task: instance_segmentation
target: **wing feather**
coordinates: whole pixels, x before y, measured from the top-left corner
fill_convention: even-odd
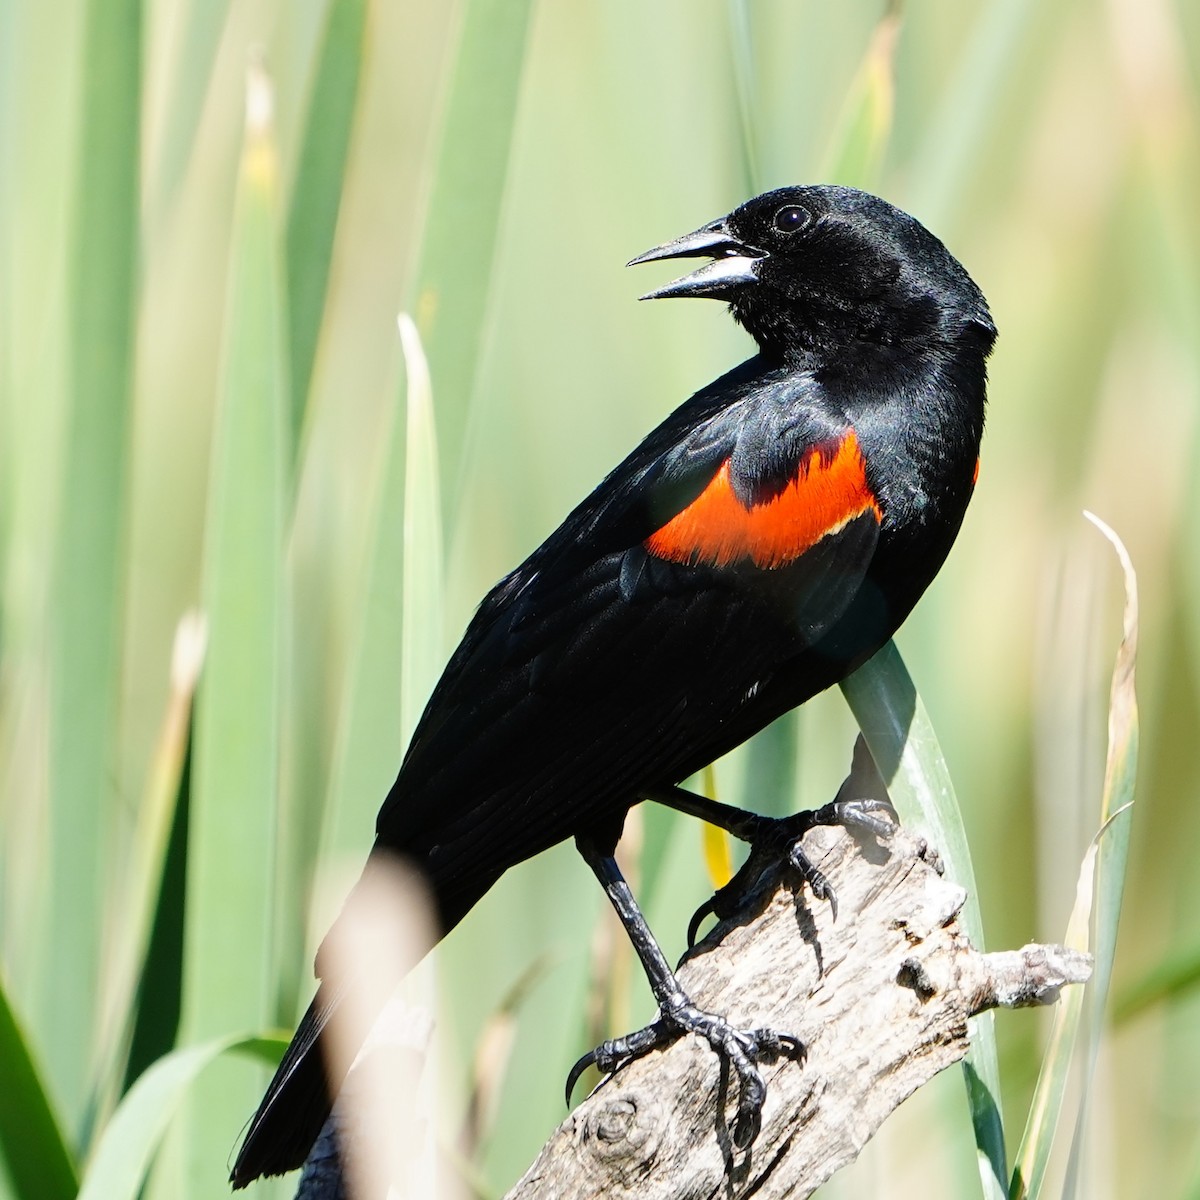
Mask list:
[[[760,695],[782,696],[787,689],[763,686],[798,660],[842,616],[860,589],[878,540],[881,512],[869,489],[854,431],[802,376],[764,384],[761,370],[746,394],[698,395],[646,439],[526,562],[489,593],[438,684],[378,819],[378,843],[422,860],[456,919],[503,869],[629,806],[647,786],[680,780],[778,714],[761,709]]]

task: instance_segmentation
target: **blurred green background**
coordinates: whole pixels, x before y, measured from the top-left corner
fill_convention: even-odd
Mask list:
[[[1120,629],[1120,573],[1080,509],[1093,509],[1125,538],[1141,581],[1142,755],[1112,1015],[1094,1084],[1080,1195],[1200,1197],[1200,871],[1200,540],[1197,536],[1200,364],[1200,5],[1188,0],[817,3],[813,0],[470,0],[393,4],[370,0],[0,0],[0,1050],[11,1086],[0,1108],[0,1197],[69,1196],[80,1174],[101,1190],[95,1148],[107,1130],[136,1196],[141,1162],[183,1093],[144,1195],[220,1197],[231,1151],[265,1081],[273,1042],[223,1055],[191,1085],[192,1068],[230,1042],[290,1025],[309,998],[311,953],[362,858],[418,708],[477,602],[650,427],[695,389],[748,354],[749,342],[717,304],[635,304],[660,275],[623,272],[622,262],[774,185],[821,180],[867,185],[929,224],[977,278],[999,326],[980,486],[955,552],[898,641],[936,727],[962,803],[990,947],[1063,937],[1080,859],[1098,824],[1109,672]],[[599,889],[567,846],[507,876],[438,953],[446,1141],[457,1139],[476,1042],[518,981],[511,1056],[485,1067],[494,1102],[459,1150],[479,1194],[500,1195],[561,1118],[564,1072],[594,1038],[650,1016],[646,987],[619,962],[610,985],[593,983],[609,930]],[[961,1082],[945,1077],[910,1101],[827,1196],[972,1195],[979,1189]],[[848,763],[854,725],[836,693],[717,767],[721,797],[779,811],[829,800]],[[687,915],[711,888],[695,823],[648,811],[633,823],[629,864],[669,953],[681,951]],[[998,1022],[1010,1149],[1015,1149],[1041,1056],[1045,1016],[1005,1013]],[[429,357],[438,443],[405,387],[396,313],[413,312]],[[193,609],[207,616],[205,676],[188,740],[195,663],[171,660],[177,625]],[[116,1108],[132,1081],[175,1048],[197,1051],[139,1110]]]

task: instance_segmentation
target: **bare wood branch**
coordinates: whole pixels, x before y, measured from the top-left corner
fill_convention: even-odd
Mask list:
[[[505,1200],[556,1200],[560,1197],[659,1200],[805,1197],[855,1157],[886,1118],[910,1093],[967,1053],[968,1017],[987,1009],[1052,1003],[1063,985],[1087,980],[1089,957],[1057,946],[1030,945],[1016,951],[980,955],[970,946],[957,920],[966,892],[941,876],[939,864],[922,839],[899,829],[882,844],[837,828],[818,828],[805,836],[805,851],[838,890],[838,919],[784,866],[769,871],[732,919],[722,923],[686,958],[678,977],[696,1003],[747,1028],[768,1026],[797,1036],[807,1048],[806,1062],[782,1060],[763,1068],[768,1090],[761,1133],[748,1152],[734,1150],[730,1129],[736,1108],[735,1088],[706,1044],[690,1037],[640,1059],[600,1086],[559,1127]],[[344,1200],[346,1193],[338,1142],[346,1139],[350,1153],[370,1152],[360,1123],[343,1111],[336,1133],[330,1122],[309,1159],[297,1200]],[[398,1045],[416,1036],[403,1020]]]
[[[506,1200],[637,1196],[640,1200],[752,1195],[762,1199],[806,1196],[854,1158],[890,1112],[934,1074],[964,1057],[970,1016],[989,1008],[1051,1003],[1065,984],[1083,982],[1091,971],[1088,956],[1056,946],[1029,946],[1014,952],[979,954],[969,945],[956,919],[966,893],[940,875],[923,841],[901,830],[885,846],[859,843],[843,829],[817,829],[804,840],[812,860],[838,889],[838,920],[786,871],[775,872],[736,918],[719,926],[686,960],[679,979],[697,1003],[747,1028],[769,1026],[799,1036],[809,1052],[803,1064],[782,1060],[763,1069],[768,1089],[762,1132],[748,1152],[735,1151],[729,1131],[737,1099],[713,1052],[692,1037],[635,1062],[599,1088],[558,1128]]]

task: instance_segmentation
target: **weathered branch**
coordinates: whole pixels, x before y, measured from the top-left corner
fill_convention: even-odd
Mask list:
[[[883,846],[860,844],[844,830],[818,829],[804,840],[811,859],[838,889],[838,920],[787,872],[774,872],[747,910],[717,928],[688,958],[678,974],[695,1001],[747,1028],[768,1026],[798,1035],[809,1052],[803,1064],[782,1060],[763,1069],[768,1089],[762,1132],[748,1152],[735,1151],[729,1132],[737,1096],[712,1051],[692,1037],[637,1061],[598,1088],[558,1129],[505,1200],[638,1196],[639,1200],[749,1195],[760,1199],[806,1196],[857,1155],[888,1114],[926,1080],[967,1053],[967,1018],[989,1008],[1051,1003],[1064,984],[1085,981],[1091,967],[1087,956],[1055,946],[1028,946],[1016,952],[977,954],[956,921],[966,893],[939,874],[923,841],[901,830]]]
[[[592,1197],[676,1200],[704,1197],[804,1197],[853,1159],[891,1111],[925,1081],[966,1054],[969,1017],[989,1008],[1052,1003],[1062,985],[1085,981],[1091,968],[1087,956],[1056,946],[1031,945],[1014,952],[979,954],[970,946],[956,919],[966,892],[941,876],[936,859],[922,840],[900,829],[884,843],[821,827],[805,836],[805,850],[838,891],[838,918],[785,867],[770,870],[733,918],[722,923],[689,955],[678,975],[694,1002],[747,1028],[768,1026],[800,1037],[808,1052],[804,1063],[782,1059],[763,1068],[768,1088],[761,1133],[748,1152],[734,1149],[730,1128],[736,1109],[736,1087],[707,1045],[690,1037],[634,1062],[598,1088],[559,1127],[505,1200],[587,1200]],[[327,1136],[316,1147],[300,1195],[306,1200],[332,1200],[343,1195],[336,1150]]]

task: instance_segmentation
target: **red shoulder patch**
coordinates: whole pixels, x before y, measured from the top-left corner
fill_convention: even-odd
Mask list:
[[[729,460],[724,462],[711,482],[695,500],[643,543],[650,553],[671,561],[722,567],[747,559],[760,568],[773,569],[794,561],[819,540],[835,532],[863,512],[872,511],[879,522],[883,515],[866,479],[864,461],[853,430],[833,447],[815,449],[804,456],[793,479],[772,499],[746,507],[735,494],[730,483]]]

